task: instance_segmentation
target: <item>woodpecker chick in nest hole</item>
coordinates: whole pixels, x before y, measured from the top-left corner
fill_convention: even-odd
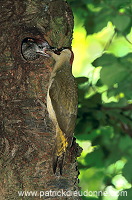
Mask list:
[[[52,47],[51,47],[46,40],[39,39],[29,37],[25,38],[22,42],[21,48],[21,52],[23,56],[24,59],[28,61],[32,61],[38,58],[39,58],[40,55],[47,57],[49,57],[49,56],[46,52],[46,50],[51,49],[57,49]]]

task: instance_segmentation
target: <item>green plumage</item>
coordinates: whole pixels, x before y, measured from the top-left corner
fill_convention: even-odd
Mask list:
[[[67,148],[71,146],[76,121],[77,111],[78,100],[77,91],[77,87],[75,79],[73,75],[72,74],[72,70],[70,62],[70,58],[68,56],[69,60],[64,57],[64,60],[61,61],[57,58],[60,56],[61,58],[61,55],[56,55],[56,64],[52,73],[51,76],[49,91],[48,95],[49,95],[51,103],[48,107],[50,107],[49,112],[50,117],[53,122],[55,127],[56,127],[56,143],[54,152],[53,165],[54,172],[56,171],[57,163],[58,163],[60,169],[62,169],[64,154],[65,153]],[[66,51],[65,49],[61,52]],[[52,109],[51,110],[51,106],[52,104]]]

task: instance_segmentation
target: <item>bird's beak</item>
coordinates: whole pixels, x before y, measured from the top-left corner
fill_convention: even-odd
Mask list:
[[[43,50],[40,49],[36,52],[41,55],[46,57],[50,57],[49,54],[46,53],[46,52],[49,48],[48,47],[44,47],[44,48],[41,49]]]
[[[61,49],[54,47],[50,47],[50,48],[49,52],[50,50],[49,54],[51,55],[53,53],[58,54],[56,55],[60,55],[61,51]]]
[[[46,52],[47,55],[48,53],[49,57],[52,56],[53,52],[54,53],[51,49],[47,49]]]
[[[54,52],[56,55],[56,51],[58,51],[58,48],[54,47],[51,47],[51,46],[45,50],[46,54],[48,54],[50,58],[50,55],[51,57]]]
[[[49,47],[45,47],[44,49],[43,47],[44,56],[49,57],[51,56],[46,52],[50,49]]]

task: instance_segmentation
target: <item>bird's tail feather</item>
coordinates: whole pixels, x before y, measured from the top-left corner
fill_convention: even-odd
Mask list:
[[[52,168],[53,166],[53,172],[55,175],[56,172],[58,159],[58,156],[54,155],[53,156],[53,161],[52,166],[53,164]]]
[[[60,175],[62,175],[62,171],[64,160],[66,149],[68,145],[67,138],[66,140],[64,133],[60,130],[62,129],[57,128],[59,129],[56,129],[57,133],[56,134],[56,144],[54,149],[53,162],[53,171],[55,175],[57,168],[58,167],[60,171]]]
[[[56,174],[57,166],[59,168],[59,172],[61,176],[62,174],[63,165],[64,161],[65,153],[61,153],[63,154],[60,156],[53,156],[53,170],[54,174]]]

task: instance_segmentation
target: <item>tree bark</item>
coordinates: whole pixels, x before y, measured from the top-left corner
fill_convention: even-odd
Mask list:
[[[1,27],[0,38],[1,42],[0,71],[0,156],[0,200],[40,199],[40,191],[43,199],[81,199],[77,196],[67,197],[58,196],[54,197],[50,196],[43,196],[43,191],[73,191],[78,190],[78,173],[75,160],[71,163],[71,161],[67,156],[64,163],[63,176],[58,176],[54,175],[52,169],[52,150],[54,146],[54,138],[55,134],[50,120],[49,119],[46,107],[46,97],[49,79],[54,62],[51,58],[40,57],[34,61],[29,62],[23,59],[21,52],[21,43],[24,38],[29,37],[44,39],[45,38],[51,46],[60,47],[67,46],[71,46],[73,27],[73,17],[72,12],[67,3],[62,0],[45,0],[41,1],[33,0],[20,0],[22,1],[14,0],[0,1],[1,6],[0,11],[0,21]],[[20,191],[37,191],[36,196],[28,195],[30,196],[20,196]],[[43,102],[43,106],[39,102],[39,101]]]

